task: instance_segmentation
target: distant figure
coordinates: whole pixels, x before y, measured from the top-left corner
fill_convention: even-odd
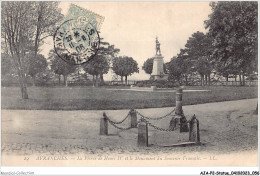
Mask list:
[[[156,55],[160,55],[161,55],[160,44],[158,40],[158,37],[156,37]],[[158,54],[158,53],[159,53],[160,54]]]

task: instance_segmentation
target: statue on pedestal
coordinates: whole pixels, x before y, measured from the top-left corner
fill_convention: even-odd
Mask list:
[[[161,55],[160,44],[158,40],[158,37],[156,37],[156,55],[160,55]],[[158,54],[158,53],[159,53],[160,54]]]
[[[168,75],[164,73],[163,65],[164,65],[163,57],[161,53],[160,46],[160,44],[158,40],[158,37],[156,35],[156,46],[155,50],[156,48],[156,53],[154,57],[153,58],[153,68],[151,76],[151,79],[156,80],[166,80],[168,79]]]

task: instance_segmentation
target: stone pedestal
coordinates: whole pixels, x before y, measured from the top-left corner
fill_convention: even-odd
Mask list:
[[[183,114],[182,105],[182,98],[183,90],[184,89],[180,88],[176,90],[176,105],[175,114],[178,115],[182,115]]]
[[[163,57],[164,56],[158,55],[157,55],[153,57],[153,70],[151,76],[153,80],[166,80],[168,79],[168,75],[164,73],[163,64],[164,64]]]
[[[106,118],[104,117],[100,119],[100,135],[108,135],[108,122]]]
[[[200,143],[200,133],[199,126],[199,122],[195,115],[194,115],[191,120],[189,124],[190,124],[189,139],[190,142]]]
[[[148,128],[146,123],[144,122],[142,122],[138,124],[138,142],[137,142],[139,147],[148,147]]]

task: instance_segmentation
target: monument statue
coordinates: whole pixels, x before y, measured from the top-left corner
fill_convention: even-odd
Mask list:
[[[158,37],[156,37],[156,55],[160,55],[161,55],[160,44],[158,40]],[[158,54],[158,53],[159,53],[160,54]]]
[[[158,40],[158,37],[156,37],[156,53],[154,57],[153,58],[153,68],[151,76],[151,79],[156,80],[166,80],[168,79],[168,75],[164,73],[163,64],[164,66],[163,56],[161,55],[160,44]]]

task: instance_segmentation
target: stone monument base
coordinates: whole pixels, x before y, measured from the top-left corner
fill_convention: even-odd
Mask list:
[[[165,75],[151,75],[151,80],[168,80],[168,74],[163,74]]]

